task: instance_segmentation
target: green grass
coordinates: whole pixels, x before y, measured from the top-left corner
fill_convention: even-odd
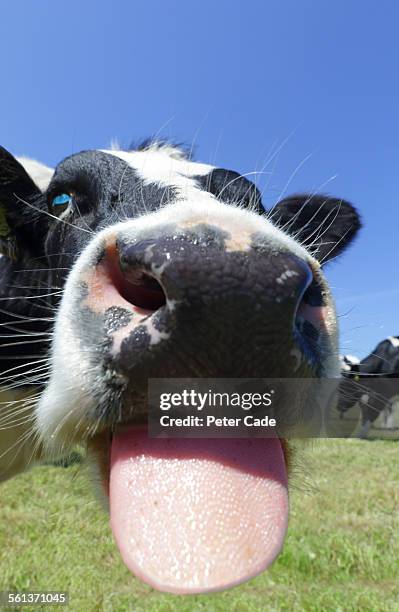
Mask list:
[[[40,467],[1,486],[0,528],[0,590],[68,590],[70,595],[70,610],[85,612],[97,610],[172,611],[190,612],[199,610],[236,612],[285,610],[294,611],[399,611],[399,443],[385,441],[323,440],[307,450],[293,478],[291,522],[284,551],[270,570],[252,581],[224,593],[208,595],[179,597],[157,592],[132,577],[121,561],[110,532],[107,517],[96,502],[88,485],[85,469],[75,465],[65,469],[46,466]]]

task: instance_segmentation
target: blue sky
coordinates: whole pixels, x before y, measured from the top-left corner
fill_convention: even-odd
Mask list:
[[[352,200],[360,209],[365,227],[356,244],[340,260],[329,267],[327,273],[334,290],[341,321],[341,351],[364,355],[383,337],[399,333],[399,285],[398,262],[399,224],[399,38],[398,34],[399,6],[393,0],[367,1],[204,0],[200,2],[177,0],[79,0],[17,0],[2,4],[0,30],[1,95],[0,100],[0,143],[16,154],[26,154],[53,165],[74,151],[105,146],[114,138],[125,144],[156,133],[195,145],[197,159],[242,172],[263,171],[256,182],[264,192],[264,203],[269,207],[280,195],[305,190],[326,192]]]

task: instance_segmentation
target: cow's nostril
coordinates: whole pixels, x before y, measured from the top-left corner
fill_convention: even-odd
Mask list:
[[[146,264],[146,260],[150,254],[151,250],[155,245],[153,240],[149,241],[142,241],[132,245],[117,241],[112,255],[114,274],[114,283],[120,294],[126,301],[139,308],[147,311],[154,312],[166,304],[166,296],[163,288],[158,280]]]
[[[166,297],[161,285],[156,279],[143,270],[130,268],[124,269],[121,266],[123,279],[118,288],[120,293],[125,300],[140,308],[151,311],[155,311],[162,307],[166,302]]]
[[[317,279],[315,275],[304,292],[300,301],[297,307],[294,324],[296,337],[302,349],[306,354],[316,356],[321,329],[324,325],[325,309],[324,311],[325,301],[322,287]]]
[[[321,307],[324,305],[324,301],[323,290],[317,278],[313,275],[312,279],[310,283],[306,289],[302,297],[302,304],[312,307]]]

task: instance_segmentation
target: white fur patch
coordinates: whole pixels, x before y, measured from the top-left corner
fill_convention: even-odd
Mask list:
[[[360,359],[356,356],[349,354],[348,354],[344,356],[344,357],[348,363],[350,363],[354,365],[356,364],[360,364]]]
[[[41,191],[45,191],[49,184],[54,173],[54,169],[51,168],[33,159],[25,157],[18,157],[17,159],[22,165]]]
[[[93,404],[90,381],[91,365],[86,351],[72,330],[72,323],[74,316],[72,305],[72,300],[64,297],[57,314],[56,332],[54,336],[51,353],[52,372],[50,381],[40,399],[36,413],[36,425],[47,448],[52,452],[61,453],[87,432],[88,425],[84,420],[85,413],[91,409]],[[74,288],[77,280],[74,268],[69,278],[73,277],[68,286]]]
[[[214,167],[209,165],[192,162],[183,158],[170,157],[167,147],[156,150],[140,151],[131,151],[103,150],[102,152],[112,155],[121,159],[127,163],[136,170],[142,180],[147,184],[156,183],[163,186],[172,186],[179,187],[184,190],[193,187],[197,187],[194,177],[198,175],[202,176],[210,173]]]

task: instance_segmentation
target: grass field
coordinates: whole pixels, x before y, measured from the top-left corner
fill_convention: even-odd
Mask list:
[[[68,590],[70,595],[69,610],[87,612],[94,610],[192,611],[270,611],[275,610],[304,611],[399,611],[399,443],[386,441],[323,440],[308,449],[294,475],[291,499],[292,515],[284,552],[268,572],[248,583],[224,593],[199,596],[181,597],[158,593],[132,577],[121,561],[113,541],[106,516],[92,496],[85,469],[76,465],[66,469],[44,466],[4,484],[1,489],[0,528],[0,590]]]

